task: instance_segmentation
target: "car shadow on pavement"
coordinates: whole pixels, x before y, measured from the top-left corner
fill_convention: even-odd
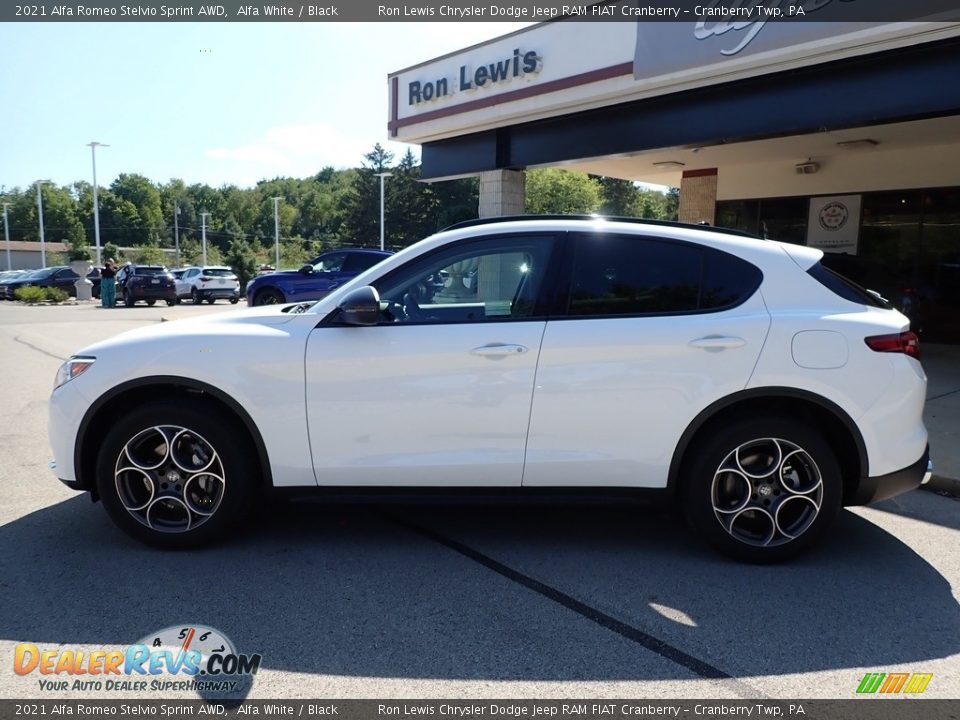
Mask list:
[[[870,506],[873,509],[927,523],[938,525],[955,530],[960,530],[960,499],[950,493],[940,494],[944,491],[919,489],[908,494],[892,498]]]
[[[367,506],[282,504],[233,541],[197,552],[158,552],[135,543],[113,527],[100,507],[78,496],[0,527],[0,592],[6,609],[0,615],[0,639],[54,645],[124,646],[158,629],[181,623],[199,623],[223,630],[241,652],[261,652],[264,668],[336,676],[494,680],[630,680],[687,679],[697,674],[650,650],[476,560],[483,556],[737,678],[865,666],[880,668],[950,656],[960,650],[960,611],[946,579],[899,539],[853,513],[843,512],[830,536],[819,548],[791,565],[750,566],[731,563],[701,547],[671,513],[640,507]]]

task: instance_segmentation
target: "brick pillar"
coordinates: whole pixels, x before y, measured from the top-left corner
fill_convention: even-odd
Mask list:
[[[678,221],[695,224],[705,220],[712,225],[715,224],[718,172],[716,168],[684,171],[681,182],[679,202]]]
[[[479,218],[518,215],[524,214],[525,196],[525,171],[507,170],[496,170],[480,172],[479,207]]]

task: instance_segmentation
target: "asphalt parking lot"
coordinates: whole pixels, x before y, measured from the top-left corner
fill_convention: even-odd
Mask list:
[[[241,651],[262,653],[263,665],[249,696],[293,698],[852,698],[865,672],[933,672],[925,697],[960,698],[960,533],[960,500],[921,490],[874,507],[844,511],[827,541],[796,563],[772,567],[734,565],[699,545],[669,510],[633,506],[483,507],[285,504],[266,509],[241,538],[200,552],[166,553],[143,548],[114,528],[101,507],[61,486],[48,469],[46,403],[58,364],[82,345],[145,324],[208,312],[235,312],[244,304],[102,310],[90,304],[32,308],[6,302],[0,305],[0,367],[5,411],[0,420],[0,698],[83,697],[79,692],[40,692],[36,675],[21,677],[11,671],[15,644],[90,649],[127,645],[155,630],[182,623],[199,623],[223,630]]]

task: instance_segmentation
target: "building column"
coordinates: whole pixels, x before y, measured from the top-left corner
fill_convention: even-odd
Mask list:
[[[479,205],[479,218],[519,215],[524,214],[525,201],[525,172],[521,170],[496,170],[480,172]]]
[[[680,189],[678,217],[679,222],[695,224],[705,221],[711,225],[715,225],[718,172],[717,167],[707,169],[683,171]]]

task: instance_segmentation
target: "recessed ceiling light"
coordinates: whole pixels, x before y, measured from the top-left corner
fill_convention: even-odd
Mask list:
[[[669,160],[671,161],[662,161],[654,162],[652,166],[662,169],[678,169],[684,167],[685,163],[677,161]]]

